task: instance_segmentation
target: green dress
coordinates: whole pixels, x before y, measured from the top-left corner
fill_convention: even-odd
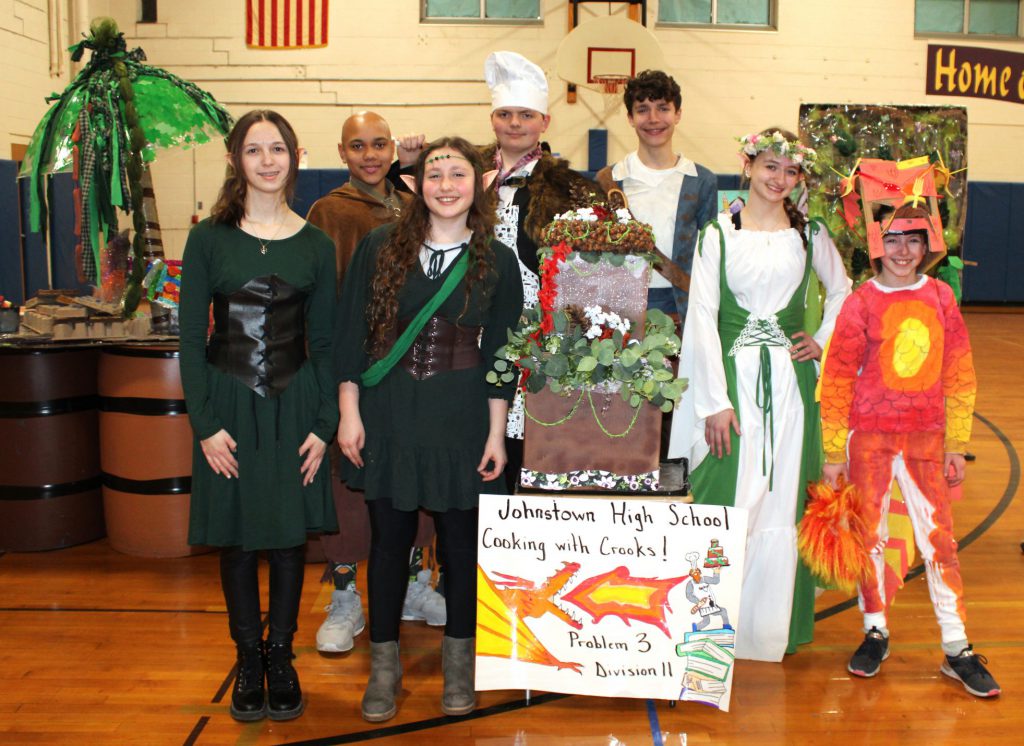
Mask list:
[[[483,327],[480,344],[482,364],[478,367],[442,372],[418,381],[398,364],[374,387],[360,386],[360,411],[366,435],[362,469],[342,458],[342,476],[352,488],[365,491],[366,500],[389,499],[395,509],[408,511],[423,508],[434,511],[475,509],[481,492],[504,493],[504,479],[483,482],[477,471],[489,429],[489,398],[512,399],[513,386],[495,387],[485,382],[497,349],[507,342],[507,330],[516,326],[522,313],[522,288],[517,259],[510,249],[493,241],[494,273],[476,286],[466,308],[465,279],[457,285],[436,313],[454,324]],[[374,360],[366,353],[367,327],[365,313],[379,250],[394,227],[387,224],[369,233],[360,243],[346,275],[339,304],[335,357],[338,382],[356,382]],[[455,265],[455,261],[436,279],[428,279],[417,260],[410,271],[398,297],[398,319],[409,319],[433,297]]]
[[[219,546],[241,546],[246,550],[293,547],[305,543],[307,531],[330,531],[338,528],[331,491],[329,458],[324,459],[312,483],[303,488],[299,448],[311,431],[329,445],[335,434],[338,419],[337,390],[331,369],[330,352],[335,305],[334,243],[310,223],[289,238],[271,241],[264,256],[257,239],[236,227],[216,224],[207,218],[190,231],[184,253],[180,314],[181,375],[189,416],[195,436],[189,533],[189,543]],[[232,294],[254,278],[275,276],[307,295],[304,302],[308,357],[278,397],[263,397],[206,361],[206,350],[211,298],[216,294]],[[238,479],[228,479],[212,472],[198,443],[223,429],[237,442]]]
[[[787,460],[799,456],[799,470],[795,493],[795,522],[802,518],[806,497],[804,486],[820,476],[823,459],[818,406],[815,400],[816,373],[813,361],[796,361],[789,359],[788,352],[773,356],[770,351],[781,346],[767,323],[740,305],[730,286],[726,265],[727,246],[725,229],[717,223],[709,223],[705,231],[717,232],[720,243],[718,332],[723,353],[722,358],[729,398],[737,414],[742,412],[738,390],[736,357],[728,353],[738,344],[759,349],[759,370],[743,372],[749,378],[757,377],[757,407],[765,436],[759,444],[747,429],[743,440],[730,430],[731,455],[720,458],[707,457],[696,466],[690,478],[695,502],[703,504],[735,505],[741,448],[755,448],[770,489],[774,479],[776,452]],[[797,559],[787,653],[796,652],[796,647],[813,639],[814,583],[806,563]],[[797,440],[791,432],[785,442],[774,441],[776,409],[773,376],[786,376],[779,363],[791,368],[804,412],[802,432]],[[814,241],[808,239],[800,283],[785,306],[775,314],[779,330],[788,338],[804,328],[806,294],[814,258]],[[808,229],[810,238],[823,228],[816,222],[811,222]],[[756,603],[756,596],[745,587],[746,603]],[[760,554],[752,558],[748,553],[748,561],[764,558]]]

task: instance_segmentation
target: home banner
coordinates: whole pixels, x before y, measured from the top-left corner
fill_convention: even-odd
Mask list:
[[[1024,54],[1002,50],[956,45],[941,45],[929,44],[928,49],[926,87],[926,94],[983,98],[1020,104],[1024,102]]]
[[[728,711],[734,663],[735,624],[739,618],[747,517],[745,510],[648,499],[560,496],[480,496],[476,682],[477,690],[526,689],[601,696],[697,701]]]

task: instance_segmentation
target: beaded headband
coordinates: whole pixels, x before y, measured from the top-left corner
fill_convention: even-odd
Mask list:
[[[755,133],[746,135],[737,139],[741,144],[740,152],[753,160],[759,153],[771,149],[776,155],[790,159],[801,167],[804,172],[816,170],[816,161],[817,155],[815,149],[805,146],[799,142],[791,142],[780,132],[776,131],[770,134]]]
[[[468,163],[472,163],[462,155],[447,153],[432,156],[426,159],[424,165],[426,166],[436,161],[454,158],[463,160]]]

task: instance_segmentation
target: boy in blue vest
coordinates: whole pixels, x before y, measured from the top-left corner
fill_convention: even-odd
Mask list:
[[[616,186],[626,194],[630,210],[637,219],[652,226],[657,248],[664,257],[651,279],[647,307],[657,308],[675,317],[681,325],[686,315],[690,272],[697,237],[701,227],[717,214],[717,179],[711,171],[676,152],[673,146],[674,131],[681,118],[681,89],[673,78],[662,71],[645,70],[629,81],[625,87],[624,100],[629,123],[637,135],[637,149],[612,166],[602,169],[597,176],[598,183],[607,190]]]

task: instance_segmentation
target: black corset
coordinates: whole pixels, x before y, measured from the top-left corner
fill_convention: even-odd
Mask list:
[[[281,394],[306,359],[304,310],[306,295],[275,275],[253,279],[229,295],[215,294],[213,298],[214,331],[209,341],[207,356],[209,362],[223,372],[234,377],[262,397],[275,397]]]

